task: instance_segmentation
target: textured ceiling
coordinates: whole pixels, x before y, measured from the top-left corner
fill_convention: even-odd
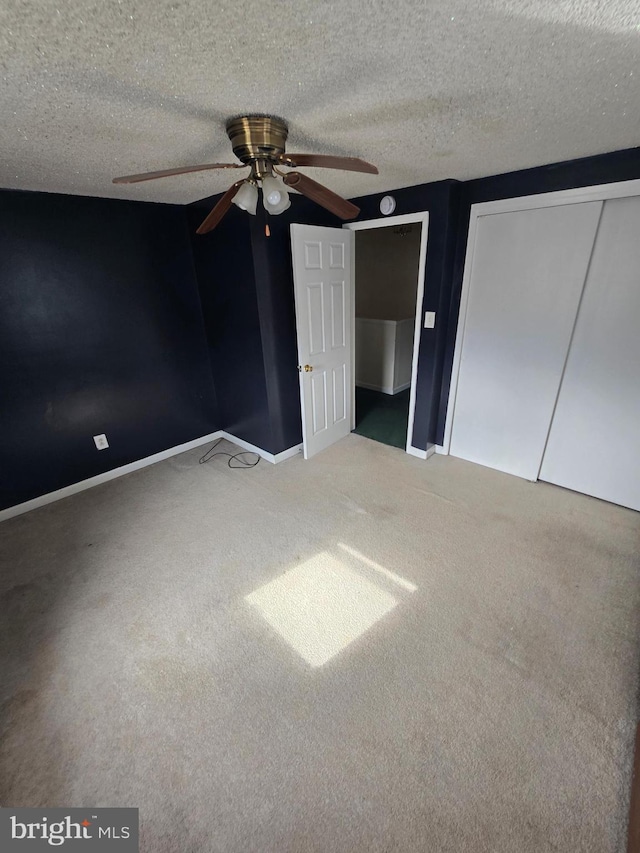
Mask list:
[[[640,145],[640,0],[494,0],[426,2],[422,0],[344,0],[334,3],[303,0],[214,2],[186,0],[4,0],[0,8],[0,187],[183,203],[221,192],[241,173],[222,172],[174,177],[137,185],[113,186],[112,176],[175,166],[234,159],[224,129],[226,117],[243,112],[266,112],[284,116],[290,127],[288,150],[362,156],[378,165],[380,176],[303,169],[347,198],[445,178],[467,179],[555,161]]]

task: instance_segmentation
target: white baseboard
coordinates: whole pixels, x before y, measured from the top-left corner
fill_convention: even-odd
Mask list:
[[[275,464],[277,464],[296,455],[303,453],[303,443],[292,447],[275,455],[273,460]]]
[[[356,381],[356,387],[360,387],[369,390],[377,391],[389,395],[395,395],[411,387],[410,381],[396,387],[390,386],[382,386]]]
[[[286,450],[274,455],[242,439],[235,437],[225,431],[221,431],[221,436],[229,441],[250,452],[258,454],[264,459],[272,464],[276,464],[285,460],[301,452],[303,444],[296,445]]]
[[[410,446],[405,449],[407,453],[421,459],[426,460],[428,457],[428,451],[413,447],[414,446]]]
[[[447,450],[445,450],[444,446],[439,445],[435,445],[435,451],[437,454],[448,455],[449,455]]]
[[[267,461],[273,464],[283,461],[302,451],[302,443],[275,455],[267,452],[224,431],[219,430],[215,432],[122,466],[70,485],[50,493],[45,494],[0,511],[0,523],[16,516],[117,478],[197,447],[214,441],[220,438],[224,438],[242,448],[258,454]]]
[[[435,454],[436,450],[435,445],[429,445],[426,450],[419,449],[412,446],[406,448],[406,452],[421,459],[426,460]]]

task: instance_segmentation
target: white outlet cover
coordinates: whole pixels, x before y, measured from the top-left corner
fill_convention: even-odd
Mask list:
[[[110,446],[109,445],[105,434],[99,434],[101,435],[92,436],[97,449],[101,450],[106,449]]]
[[[435,312],[431,312],[427,311],[425,313],[424,328],[435,328],[435,320],[436,316]]]

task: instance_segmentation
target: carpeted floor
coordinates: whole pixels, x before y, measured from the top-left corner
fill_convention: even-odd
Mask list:
[[[407,436],[410,389],[408,389],[395,395],[390,395],[356,386],[356,427],[354,432],[363,436],[388,445],[404,449],[406,445]]]
[[[455,459],[436,456],[426,462],[352,434],[308,463],[298,457],[274,467],[264,462],[252,470],[228,470],[223,457],[201,467],[198,449],[0,525],[2,695],[1,804],[23,806],[138,806],[144,853],[428,853],[623,852],[634,730],[639,649],[638,514],[542,483],[530,483]]]

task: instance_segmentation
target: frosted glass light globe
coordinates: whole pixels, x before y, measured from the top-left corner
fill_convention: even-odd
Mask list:
[[[272,215],[277,215],[281,213],[290,206],[290,202],[289,195],[283,183],[270,175],[263,178],[262,182],[263,204],[266,211]]]

